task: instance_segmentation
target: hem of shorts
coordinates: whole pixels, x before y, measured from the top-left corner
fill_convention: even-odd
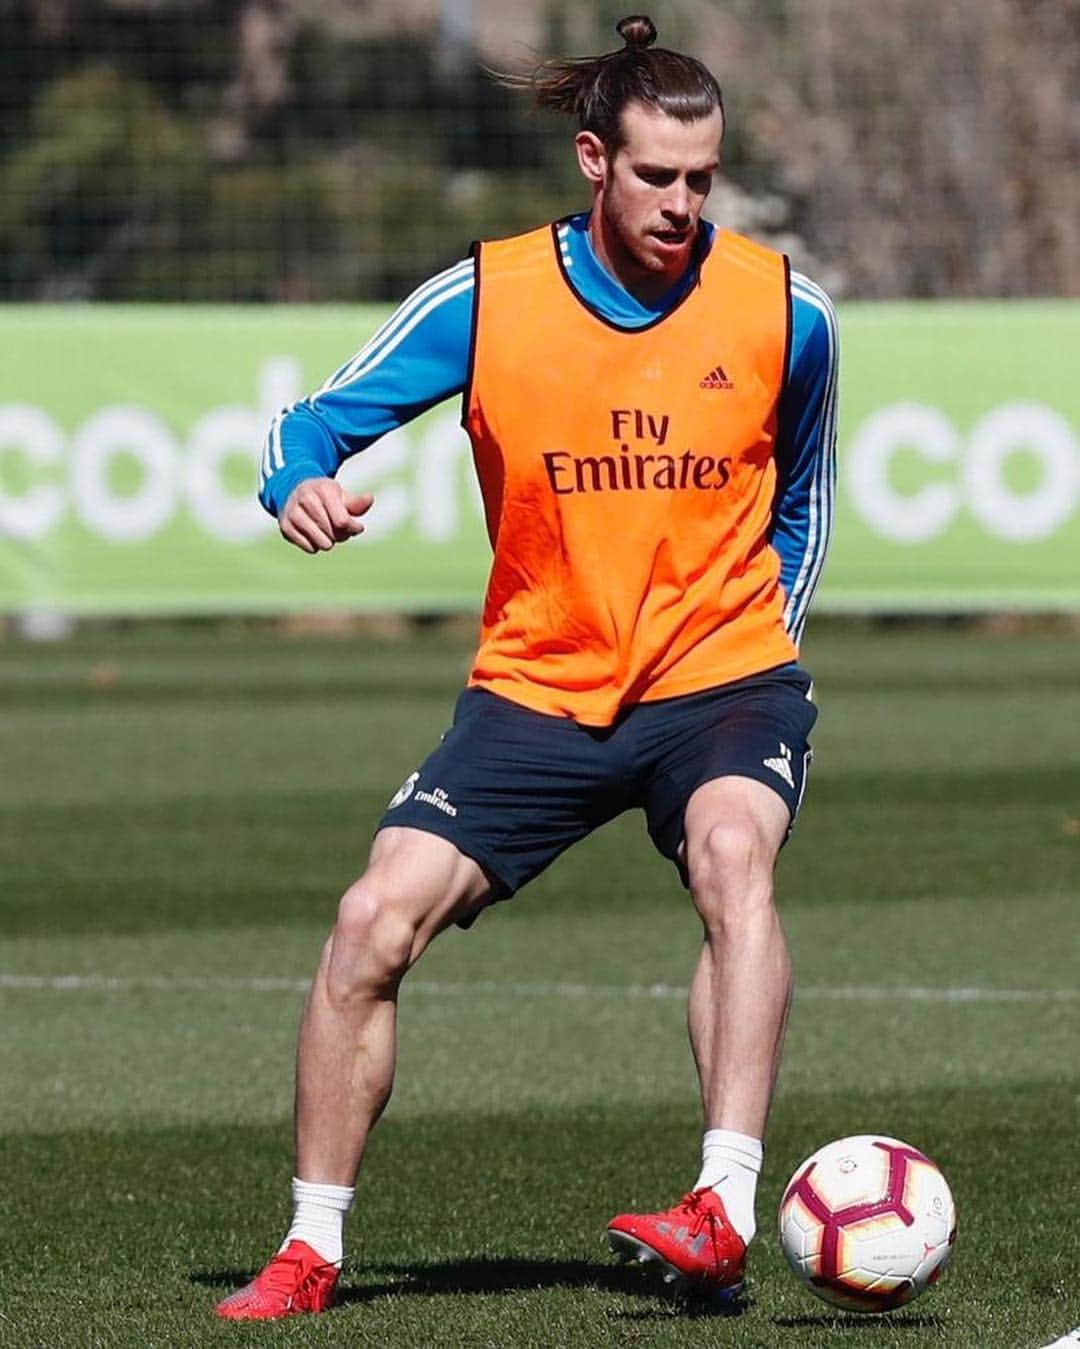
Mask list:
[[[385,828],[409,828],[443,838],[481,867],[492,884],[492,891],[488,903],[495,903],[513,897],[518,887],[510,885],[485,850],[462,840],[459,834],[455,834],[448,826],[444,827],[440,818],[424,823],[411,822],[401,825],[384,817],[376,828],[376,836]]]
[[[741,771],[729,773],[710,773],[703,777],[690,791],[687,797],[687,803],[694,793],[707,783],[727,778],[738,778],[758,782],[770,789],[783,803],[789,812],[789,821],[784,840],[785,843],[793,831],[799,812],[800,800],[793,808],[774,779],[776,775],[766,776],[764,771],[756,772]]]

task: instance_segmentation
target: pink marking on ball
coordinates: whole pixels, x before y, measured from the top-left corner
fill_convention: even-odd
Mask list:
[[[812,1184],[811,1177],[815,1164],[811,1163],[789,1186],[787,1195],[797,1195],[823,1227],[820,1261],[821,1281],[835,1284],[856,1295],[867,1296],[846,1285],[839,1271],[839,1251],[842,1229],[850,1225],[895,1212],[905,1226],[911,1226],[916,1219],[903,1200],[909,1163],[914,1161],[932,1165],[924,1155],[911,1147],[875,1140],[874,1145],[889,1155],[889,1172],[885,1195],[880,1200],[855,1204],[836,1211],[830,1210]],[[879,1305],[886,1305],[886,1300],[875,1299]]]

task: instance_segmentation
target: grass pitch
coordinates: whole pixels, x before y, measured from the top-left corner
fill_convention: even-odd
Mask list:
[[[1033,1349],[1080,1320],[1076,1164],[1080,999],[1076,905],[1080,883],[1080,713],[1075,636],[817,627],[806,646],[822,709],[804,818],[781,863],[780,896],[800,980],[763,1177],[750,1307],[737,1319],[681,1315],[644,1275],[611,1264],[600,1235],[612,1211],[669,1203],[696,1175],[699,1123],[682,1003],[698,937],[688,901],[631,816],[572,851],[514,901],[441,938],[405,986],[399,1089],[375,1136],[352,1219],[341,1309],[263,1328],[216,1324],[212,1304],[263,1261],[287,1221],[292,1057],[302,991],[340,892],[362,865],[369,833],[389,795],[444,730],[470,654],[464,640],[439,631],[397,642],[281,636],[264,630],[180,628],[88,633],[60,646],[0,645],[0,1007],[0,1151],[5,1219],[0,1226],[0,1346],[391,1345],[924,1346]],[[945,1281],[910,1308],[884,1319],[834,1316],[787,1273],[772,1233],[777,1196],[796,1163],[830,1137],[869,1130],[902,1136],[939,1160],[957,1196],[961,1236]]]

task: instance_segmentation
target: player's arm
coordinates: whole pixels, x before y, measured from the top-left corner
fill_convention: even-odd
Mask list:
[[[838,341],[835,311],[824,291],[797,273],[792,273],[792,339],[787,376],[780,402],[776,455],[778,479],[770,541],[782,560],[780,581],[786,598],[784,617],[786,626],[795,643],[799,644],[809,608],[821,574],[831,534],[835,492]]]
[[[361,517],[373,505],[371,496],[350,496],[334,479],[343,461],[440,401],[462,390],[467,378],[475,266],[470,258],[431,279],[409,296],[373,337],[314,393],[282,411],[272,421],[264,447],[260,476],[260,502],[278,520],[283,537],[309,553],[324,551],[364,530]]]

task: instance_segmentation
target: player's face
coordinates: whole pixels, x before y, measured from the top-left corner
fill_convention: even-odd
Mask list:
[[[623,145],[609,157],[599,141],[582,131],[577,140],[582,170],[595,186],[592,239],[602,259],[628,288],[647,298],[661,293],[679,279],[691,260],[699,218],[719,164],[723,122],[719,108],[706,117],[687,123],[634,101],[622,111]]]

